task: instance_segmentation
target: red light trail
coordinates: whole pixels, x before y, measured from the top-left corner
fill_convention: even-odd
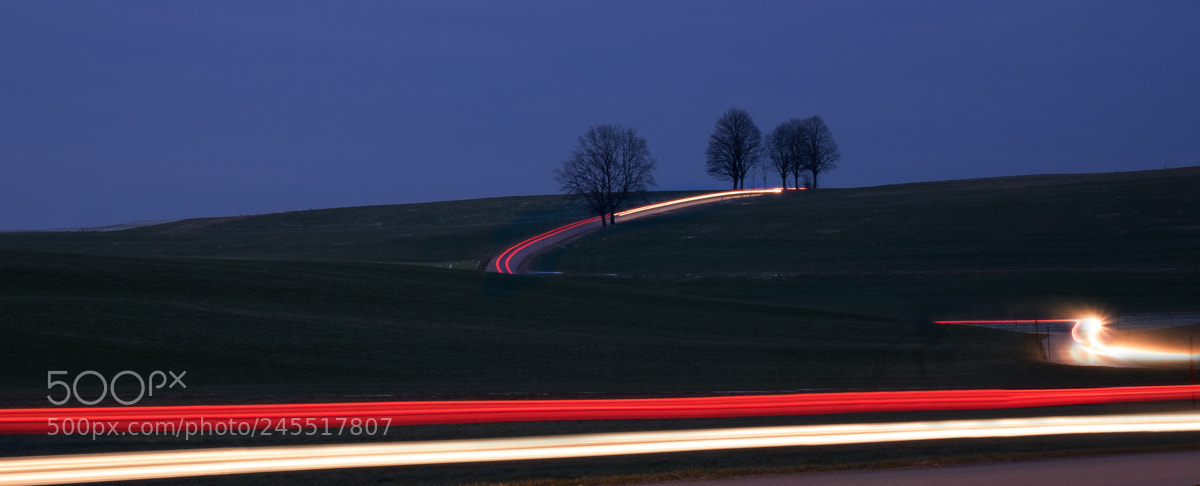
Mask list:
[[[572,223],[538,235],[525,240],[507,249],[496,257],[494,266],[496,272],[510,274],[514,273],[510,265],[513,258],[523,250],[533,245],[570,230],[600,221],[600,216]]]
[[[517,256],[536,245],[549,245],[578,234],[599,223],[601,217],[597,216],[559,227],[529,238],[503,251],[487,266],[487,270],[507,274],[515,274],[512,263]],[[720,201],[727,197],[740,197],[755,196],[782,192],[781,187],[772,189],[750,189],[718,192],[686,197],[645,205],[616,213],[617,216],[627,220],[649,215],[659,212],[703,203]]]
[[[961,320],[933,321],[938,324],[1020,324],[1043,323],[1068,323],[1077,324],[1081,319],[1038,319],[1034,320]]]
[[[1190,399],[1200,391],[1200,385],[1057,389],[1030,389],[938,390],[818,393],[678,398],[561,400],[358,402],[342,403],[188,406],[0,409],[0,434],[46,434],[54,431],[52,422],[70,419],[124,430],[143,423],[172,424],[180,430],[221,423],[229,427],[252,429],[276,428],[281,421],[292,429],[305,427],[304,421],[385,420],[392,426],[430,424],[542,421],[710,418],[920,411],[1000,409],[1070,405],[1181,400]]]

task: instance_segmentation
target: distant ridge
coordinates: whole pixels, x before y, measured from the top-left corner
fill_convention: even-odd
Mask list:
[[[181,219],[157,219],[155,220],[144,220],[118,224],[92,227],[78,227],[58,228],[31,230],[9,230],[0,232],[11,233],[36,232],[106,232],[119,231],[142,227],[171,223],[183,220]]]
[[[621,224],[606,237],[639,251],[614,255],[607,243],[579,241],[580,251],[561,251],[562,261],[532,270],[586,273],[689,273],[702,266],[709,273],[831,272],[883,268],[899,271],[958,269],[961,265],[1009,268],[1115,265],[1131,268],[1153,261],[1157,268],[1195,268],[1194,243],[1200,223],[1199,167],[1124,172],[1031,175],[909,183],[858,188],[828,188],[798,197],[693,212],[655,222],[654,229],[634,238]],[[121,256],[410,263],[458,268],[477,268],[499,251],[531,236],[591,216],[585,203],[565,195],[542,195],[322,209],[254,215],[147,221],[87,228],[0,233],[0,249]],[[647,194],[648,202],[690,194],[675,191]],[[755,248],[754,253],[736,252],[736,248]]]

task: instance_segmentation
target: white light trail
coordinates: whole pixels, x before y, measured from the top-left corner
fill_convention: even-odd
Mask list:
[[[776,194],[784,192],[782,188],[773,188],[771,189],[753,189],[737,190],[705,194],[666,201],[647,205],[623,211],[617,213],[617,216],[626,216],[642,212],[665,207],[674,206],[705,200],[722,198],[727,197],[741,197],[768,194]]]
[[[754,448],[808,446],[945,439],[984,438],[1107,433],[1200,432],[1200,413],[1101,416],[1017,418],[998,419],[715,429],[444,441],[243,448],[53,456],[0,459],[0,485],[62,484],[66,483],[327,469],[544,459]]]
[[[596,222],[601,222],[601,216],[596,216],[554,229],[527,239],[501,252],[487,267],[488,271],[509,274],[515,273],[513,263],[514,258],[518,262],[515,268],[520,269],[520,262],[523,258],[517,258],[519,254],[539,251],[547,245],[575,235],[581,230],[594,227]],[[746,189],[704,194],[659,202],[618,212],[614,215],[628,219],[633,219],[655,213],[659,210],[676,209],[706,202],[721,200],[727,197],[747,197],[782,193],[784,188],[772,189]]]
[[[1103,320],[1093,317],[1089,317],[1077,321],[1071,332],[1073,340],[1072,357],[1078,362],[1086,364],[1106,364],[1104,358],[1116,360],[1120,362],[1142,364],[1146,363],[1187,362],[1195,357],[1190,353],[1149,347],[1115,346],[1109,345],[1107,335],[1108,330]]]

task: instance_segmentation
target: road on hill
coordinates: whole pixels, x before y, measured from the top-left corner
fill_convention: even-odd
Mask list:
[[[510,274],[525,273],[524,264],[528,258],[539,252],[568,240],[599,229],[603,226],[599,216],[565,225],[527,239],[504,250],[485,267],[488,272]],[[766,194],[777,194],[782,192],[781,187],[772,189],[754,189],[727,191],[704,194],[655,203],[615,213],[619,221],[626,222],[653,215],[688,207],[719,202],[735,198],[759,196]]]

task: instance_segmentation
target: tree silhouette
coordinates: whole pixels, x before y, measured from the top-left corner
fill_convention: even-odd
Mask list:
[[[561,168],[555,170],[555,176],[563,191],[583,197],[601,218],[603,227],[615,223],[615,213],[626,201],[630,195],[656,185],[652,174],[657,161],[651,156],[644,138],[637,136],[636,130],[615,125],[598,125],[590,128],[584,135],[579,137],[576,147]]]
[[[831,131],[822,119],[818,115],[799,121],[799,163],[802,170],[810,173],[812,185],[814,189],[818,187],[818,178],[819,174],[836,168],[841,155]]]
[[[723,116],[719,118],[711,135],[706,153],[706,167],[707,173],[719,179],[732,181],[734,189],[744,188],[744,178],[759,161],[762,150],[762,134],[746,110],[731,107]]]
[[[764,151],[769,162],[767,166],[781,177],[781,184],[784,189],[788,188],[787,179],[790,173],[796,178],[796,187],[799,188],[799,143],[798,136],[800,120],[794,118],[780,124],[765,137],[764,146]]]

